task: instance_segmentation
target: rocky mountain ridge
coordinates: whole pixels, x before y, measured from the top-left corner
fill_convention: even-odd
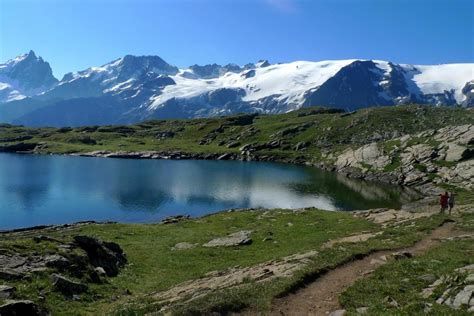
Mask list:
[[[320,105],[351,110],[372,106],[398,105],[413,103],[439,105],[452,105],[472,106],[474,64],[451,64],[427,66],[399,64],[376,60],[347,60],[312,62],[302,61],[279,64],[271,64],[265,60],[240,66],[235,64],[219,65],[194,65],[181,70],[157,56],[136,56],[128,55],[101,66],[66,74],[59,82],[52,76],[50,66],[31,52],[0,66],[0,83],[9,68],[8,77],[17,80],[16,86],[33,87],[41,90],[12,90],[4,84],[0,100],[0,120],[11,123],[34,126],[75,126],[95,124],[128,124],[151,118],[186,118],[219,116],[240,113],[283,113],[307,106]],[[29,60],[37,60],[35,67],[19,67]]]

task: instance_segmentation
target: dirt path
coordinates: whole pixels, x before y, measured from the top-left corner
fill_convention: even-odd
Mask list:
[[[353,261],[328,272],[303,288],[282,298],[274,299],[270,315],[327,315],[331,312],[336,310],[341,309],[338,299],[343,292],[356,281],[371,273],[377,268],[389,261],[388,256],[395,252],[393,251],[378,251],[358,260]],[[432,231],[429,235],[411,247],[406,248],[396,251],[401,252],[407,251],[415,256],[421,254],[437,245],[441,238],[452,237],[461,234],[453,230],[454,223],[448,222]]]

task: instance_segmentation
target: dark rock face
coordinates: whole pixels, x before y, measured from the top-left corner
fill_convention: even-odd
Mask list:
[[[22,315],[35,316],[40,315],[38,307],[31,301],[27,300],[20,301],[10,301],[0,306],[0,315],[5,316],[24,316]]]
[[[379,82],[382,77],[380,69],[378,69],[373,61],[356,61],[344,67],[335,75],[319,87],[316,91],[308,93],[306,97],[305,105],[322,105],[347,109],[357,109],[369,106],[378,105],[392,105],[393,101],[387,99],[382,96],[383,89],[379,86],[374,84],[374,82]]]
[[[7,299],[11,298],[16,290],[16,288],[14,287],[4,285],[0,285],[0,299]]]
[[[78,246],[84,250],[87,254],[91,263],[95,267],[102,267],[108,276],[116,276],[119,272],[119,268],[123,267],[128,262],[123,251],[118,244],[111,242],[103,242],[95,238],[87,236],[75,236],[74,241]]]
[[[474,105],[474,80],[467,83],[466,84],[462,90],[462,92],[465,97],[465,99],[462,104],[464,106],[473,107]]]
[[[75,294],[79,294],[84,293],[88,291],[88,287],[85,285],[78,282],[73,281],[61,275],[57,274],[52,274],[51,279],[51,280],[53,284],[53,289],[67,296],[71,296]]]
[[[126,55],[122,60],[119,66],[119,75],[116,82],[122,82],[127,80],[131,77],[133,78],[141,75],[145,73],[151,72],[162,75],[174,75],[179,71],[177,67],[170,65],[161,58],[157,56],[140,56]]]
[[[213,63],[215,64],[210,64],[201,66],[196,64],[189,67],[198,78],[209,79],[218,77],[228,72],[239,73],[249,67],[249,64],[242,68],[235,64],[228,64],[223,66]]]

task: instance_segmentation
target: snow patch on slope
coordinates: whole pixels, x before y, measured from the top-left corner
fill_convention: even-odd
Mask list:
[[[235,73],[229,72],[220,77],[211,79],[193,79],[187,77],[183,74],[191,72],[189,69],[182,69],[176,76],[170,76],[176,83],[176,85],[168,86],[163,90],[162,94],[152,97],[149,109],[153,110],[159,107],[167,101],[173,98],[191,98],[217,89],[224,88],[244,89],[246,94],[242,101],[256,101],[271,96],[278,96],[278,100],[284,100],[289,104],[302,105],[304,93],[309,90],[321,85],[328,79],[336,74],[342,67],[346,66],[356,60],[339,60],[337,61],[323,61],[319,62],[297,61],[292,63],[271,65],[263,68],[256,68],[254,76],[247,78],[241,73]]]
[[[455,98],[458,103],[461,103],[465,97],[462,93],[462,89],[466,83],[474,78],[474,64],[442,64],[440,65],[413,65],[415,66],[407,65],[403,65],[403,67],[411,71],[412,75],[412,79],[423,94],[434,94],[443,93],[446,91],[455,90]],[[412,71],[414,66],[418,71]]]

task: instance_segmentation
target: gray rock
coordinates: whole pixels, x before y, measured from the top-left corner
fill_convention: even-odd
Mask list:
[[[195,245],[187,242],[181,242],[176,244],[170,249],[172,250],[181,250],[190,249],[195,247]]]
[[[423,280],[428,282],[432,282],[431,283],[437,280],[436,276],[432,274],[426,274],[419,276],[418,279]]]
[[[474,273],[474,264],[470,264],[472,265],[468,265],[457,269],[454,271],[461,273]]]
[[[26,277],[26,274],[20,273],[10,269],[6,269],[4,268],[5,269],[0,269],[0,279],[9,280],[20,280]]]
[[[368,311],[368,307],[360,307],[356,309],[356,312],[359,314],[366,314]]]
[[[12,268],[10,269],[16,268],[25,264],[27,260],[26,259],[26,258],[16,255],[10,256],[4,255],[0,255],[0,267],[5,268]]]
[[[342,309],[338,310],[336,310],[331,312],[330,314],[329,312],[329,316],[344,316],[346,314],[346,310]]]
[[[85,285],[78,282],[73,281],[61,275],[57,274],[52,274],[51,278],[53,285],[54,290],[62,293],[62,294],[70,296],[70,295],[83,293],[88,291],[88,287]]]
[[[203,245],[205,247],[210,247],[231,246],[246,245],[251,243],[252,241],[250,237],[251,231],[240,231],[235,233],[234,233],[227,236],[228,237],[223,237],[214,239]]]
[[[55,254],[53,255],[49,255],[45,257],[44,258],[45,266],[57,269],[62,270],[68,267],[70,263],[65,257]]]
[[[7,299],[12,297],[16,289],[15,287],[4,285],[0,285],[0,299]]]
[[[100,278],[101,277],[105,277],[107,275],[105,270],[101,267],[96,267],[94,270]]]
[[[39,315],[38,307],[32,301],[26,300],[11,300],[0,306],[0,315],[5,316],[21,316],[19,315],[35,316]]]
[[[465,283],[474,283],[474,273],[472,273],[467,276],[465,281],[467,282]]]
[[[467,148],[463,146],[458,145],[454,143],[447,143],[447,148],[445,160],[450,162],[462,160],[464,152],[468,149]]]
[[[462,291],[461,291],[456,295],[452,304],[453,308],[458,309],[463,305],[469,305],[470,300],[472,295],[474,291],[474,285],[466,285]]]
[[[111,242],[103,242],[95,238],[88,236],[74,236],[74,242],[87,253],[90,263],[95,267],[102,267],[106,272],[108,277],[116,276],[119,272],[119,268],[123,267],[128,262],[121,248],[118,244]]]

